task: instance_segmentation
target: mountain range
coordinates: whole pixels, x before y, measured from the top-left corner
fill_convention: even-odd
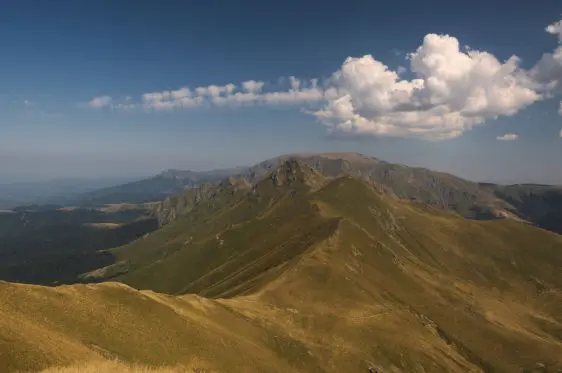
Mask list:
[[[384,193],[408,200],[422,202],[436,208],[447,211],[453,211],[467,218],[484,220],[502,218],[520,219],[557,233],[562,233],[562,187],[558,186],[523,184],[506,186],[488,183],[479,183],[468,181],[450,174],[419,168],[390,163],[357,153],[322,153],[320,154],[292,154],[270,159],[249,168],[226,171],[230,176],[244,180],[249,183],[254,183],[288,159],[295,159],[328,177],[352,176],[376,183]],[[206,193],[212,193],[213,189],[207,184],[193,190],[193,186],[198,184],[190,181],[192,186],[181,193],[172,195],[156,208],[156,213],[160,221],[164,223],[183,211],[189,210],[195,197],[199,198]]]
[[[160,200],[168,196],[181,191],[186,188],[189,188],[206,183],[219,181],[224,178],[241,172],[245,168],[235,168],[231,169],[217,170],[199,172],[193,171],[185,171],[170,169],[150,178],[113,186],[109,186],[82,194],[75,199],[74,203],[80,205],[98,205],[122,203],[140,203]]]
[[[469,181],[449,174],[421,168],[389,163],[379,159],[356,153],[330,153],[310,154],[302,153],[285,155],[267,160],[253,166],[205,171],[186,171],[170,169],[150,178],[100,188],[93,184],[89,186],[79,184],[82,190],[66,185],[57,189],[56,183],[48,189],[48,194],[35,192],[36,197],[8,198],[15,192],[8,193],[0,188],[0,199],[6,200],[2,206],[12,208],[20,204],[40,204],[53,203],[59,205],[90,206],[97,207],[109,204],[129,203],[136,204],[163,200],[169,197],[177,200],[177,194],[201,186],[208,188],[210,184],[217,184],[229,177],[242,178],[251,183],[255,182],[287,159],[296,159],[329,177],[352,176],[375,182],[387,193],[406,199],[423,202],[439,209],[454,211],[467,218],[480,219],[508,218],[521,219],[553,231],[562,232],[562,186],[528,184],[502,185]],[[162,221],[167,219],[160,215]],[[110,182],[106,179],[102,184]],[[32,186],[21,189],[27,190]]]
[[[81,273],[75,281],[87,283],[51,287],[0,282],[0,366],[8,367],[7,372],[42,370],[48,367],[118,359],[126,363],[193,367],[194,371],[242,372],[367,372],[369,367],[382,372],[556,372],[562,369],[562,236],[559,232],[560,188],[525,185],[505,186],[472,183],[446,174],[391,164],[357,154],[302,154],[276,158],[207,183],[194,185],[150,206],[150,214],[160,222],[160,227],[123,245],[95,251],[105,258],[103,265]]]

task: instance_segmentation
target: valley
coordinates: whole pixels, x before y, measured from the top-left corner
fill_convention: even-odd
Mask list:
[[[63,207],[54,205],[42,205],[40,206],[23,206],[0,212],[0,280],[52,285],[54,284],[79,282],[79,275],[85,271],[99,267],[112,262],[111,256],[103,251],[129,242],[158,228],[158,222],[147,214],[151,205],[107,205],[94,208],[86,207]]]

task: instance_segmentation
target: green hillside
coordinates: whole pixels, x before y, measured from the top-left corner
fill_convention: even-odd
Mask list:
[[[360,371],[373,363],[390,372],[513,372],[545,366],[552,372],[562,367],[562,236],[514,220],[472,221],[417,202],[413,204],[385,194],[374,184],[350,177],[328,178],[297,161],[289,160],[253,186],[224,192],[195,205],[182,217],[144,238],[112,251],[117,263],[86,276],[120,281],[137,288],[178,295],[196,293],[233,310],[246,321],[255,322],[281,338],[281,345],[259,339],[258,345],[268,351],[272,348],[288,349],[281,359],[297,371]],[[239,363],[251,371],[246,365],[247,358]]]

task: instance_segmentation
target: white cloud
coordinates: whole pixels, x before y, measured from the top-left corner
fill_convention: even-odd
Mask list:
[[[559,21],[554,23],[546,27],[545,31],[551,34],[556,35],[560,42],[562,42],[562,20]]]
[[[562,116],[562,100],[559,105],[558,114]]]
[[[101,96],[93,98],[88,104],[90,107],[97,108],[102,108],[110,106],[112,101],[112,97],[105,95],[107,96]]]
[[[192,95],[192,93],[190,89],[186,87],[183,87],[183,88],[173,91],[170,92],[171,97],[172,97],[175,99],[181,99],[187,97],[191,97]]]
[[[164,110],[204,106],[294,105],[322,104],[304,112],[313,114],[333,134],[415,137],[432,140],[450,139],[499,116],[511,116],[537,101],[562,91],[562,20],[548,26],[545,30],[558,38],[559,46],[551,53],[545,53],[532,69],[526,70],[519,67],[519,58],[515,55],[502,62],[489,52],[463,47],[455,37],[449,35],[429,34],[424,37],[421,45],[413,52],[406,55],[409,66],[399,66],[394,70],[370,55],[359,57],[348,57],[337,71],[319,85],[317,79],[303,80],[292,76],[279,78],[271,87],[261,80],[248,80],[238,84],[212,85],[194,88],[184,87],[177,90],[146,93],[141,96],[141,102],[128,101],[115,105],[110,96],[97,97],[90,102],[90,106],[99,107],[111,106],[127,110],[137,107],[155,110]],[[507,139],[515,134],[507,134],[499,137]],[[280,84],[288,88],[279,90]]]
[[[497,140],[504,141],[513,141],[518,139],[519,138],[518,134],[512,133],[507,133],[503,135],[496,137]]]
[[[291,88],[286,91],[263,92],[265,82],[253,80],[241,82],[241,91],[236,92],[237,86],[231,83],[224,85],[212,85],[204,87],[197,87],[193,91],[186,87],[176,91],[166,91],[146,93],[142,95],[142,106],[147,109],[162,110],[168,110],[178,108],[191,108],[204,105],[225,106],[263,105],[270,104],[301,104],[320,101],[324,101],[324,91],[318,87],[318,79],[312,79],[308,82],[302,81],[294,77],[290,77],[289,81]]]
[[[162,110],[168,110],[182,108],[192,108],[200,106],[213,99],[221,97],[221,95],[230,95],[235,91],[236,86],[230,83],[222,86],[215,85],[211,85],[204,87],[198,87],[193,91],[187,87],[183,87],[177,90],[146,93],[142,95],[142,105],[145,109]]]
[[[142,105],[145,109],[164,110],[170,110],[176,108],[191,108],[199,106],[203,103],[202,97],[196,96],[194,94],[188,87],[184,87],[177,90],[156,92],[146,93],[142,95]],[[130,109],[135,108],[135,104],[128,103],[121,108]],[[212,87],[210,91],[215,90]]]
[[[291,89],[287,91],[269,92],[262,95],[262,99],[264,103],[287,104],[309,103],[323,101],[324,99],[324,91],[317,86],[317,80],[313,78],[310,82],[308,87],[304,87],[301,81],[291,76],[290,79]]]
[[[295,78],[294,76],[290,76],[289,78],[289,82],[291,87],[291,90],[296,91],[298,91],[300,87],[300,83],[301,83],[299,79]]]
[[[456,137],[474,126],[501,115],[512,115],[541,98],[539,94],[526,86],[526,73],[518,68],[518,57],[512,57],[503,63],[487,52],[475,51],[462,51],[456,38],[446,35],[429,34],[425,36],[423,43],[414,53],[409,54],[410,70],[416,77],[411,80],[400,80],[399,74],[369,55],[358,58],[348,57],[340,69],[332,77],[337,93],[323,109],[317,111],[314,115],[334,133],[343,133],[397,136],[413,136],[428,139],[444,139]]]
[[[562,92],[562,20],[561,20],[546,27],[545,31],[557,37],[559,46],[555,48],[553,52],[545,53],[531,70],[530,73],[532,80],[537,84],[537,88],[546,91],[553,91]]]
[[[241,84],[243,89],[247,92],[252,93],[257,93],[261,92],[263,88],[265,83],[262,81],[248,80],[250,81],[246,81]]]
[[[224,93],[229,94],[231,94],[236,88],[235,84],[230,83],[229,84],[222,86],[212,85],[205,87],[196,87],[195,92],[200,96],[206,96],[217,97]]]
[[[236,92],[236,93],[229,95],[215,97],[211,98],[210,103],[217,106],[221,106],[230,105],[237,106],[255,104],[261,96],[259,93],[249,92]]]

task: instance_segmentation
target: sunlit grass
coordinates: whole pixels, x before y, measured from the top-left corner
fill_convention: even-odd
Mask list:
[[[190,367],[153,367],[136,364],[127,364],[116,361],[111,361],[104,360],[100,361],[94,361],[81,363],[66,367],[52,367],[39,372],[42,373],[211,373],[216,371],[201,367],[196,364]]]

